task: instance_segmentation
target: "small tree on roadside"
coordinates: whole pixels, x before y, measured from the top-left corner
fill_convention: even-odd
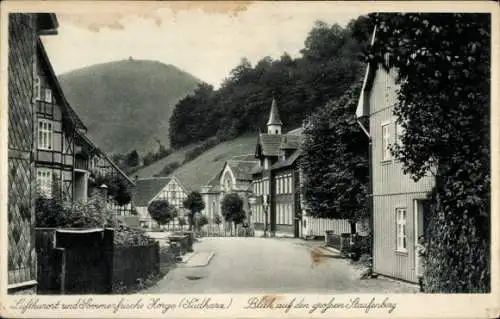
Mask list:
[[[220,215],[215,215],[213,219],[213,222],[217,225],[219,226],[222,222],[222,219]]]
[[[234,223],[235,229],[238,224],[240,224],[245,220],[245,213],[243,209],[243,200],[239,195],[235,193],[231,193],[224,196],[221,205],[222,214],[227,221]],[[232,233],[232,228],[231,231]]]
[[[183,217],[178,217],[178,223],[181,228],[182,230],[183,228],[187,223],[186,219]]]
[[[198,231],[204,226],[207,224],[208,224],[208,218],[204,215],[199,215],[197,218],[197,225]]]
[[[154,200],[148,207],[148,211],[151,217],[160,225],[164,225],[173,220],[177,215],[177,211],[174,206],[170,205],[167,200]]]
[[[192,230],[194,222],[194,214],[198,212],[200,212],[205,208],[205,204],[200,193],[195,191],[192,191],[187,197],[184,201],[183,204],[184,208],[188,209],[191,212],[188,214],[189,230]]]

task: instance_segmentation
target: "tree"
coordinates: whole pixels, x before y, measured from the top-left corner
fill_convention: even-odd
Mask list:
[[[205,204],[200,193],[196,191],[192,191],[194,192],[189,193],[187,197],[184,201],[183,204],[184,208],[188,209],[191,212],[188,214],[189,230],[192,230],[194,222],[194,217],[195,213],[200,212],[205,208]]]
[[[123,176],[118,174],[108,174],[104,175],[98,174],[95,178],[93,184],[88,186],[97,187],[103,184],[107,186],[107,193],[117,205],[122,206],[127,204],[131,202],[132,197],[131,190],[129,187],[129,185]]]
[[[369,56],[369,61],[374,64],[383,63],[385,54],[390,54],[389,64],[385,68],[393,66],[398,70],[399,94],[394,111],[398,123],[402,128],[401,143],[393,148],[393,153],[403,164],[404,171],[417,180],[427,175],[435,175],[436,187],[431,200],[431,227],[428,233],[428,251],[424,261],[427,266],[425,275],[426,287],[429,292],[455,293],[460,292],[488,292],[490,288],[490,132],[490,65],[491,18],[489,14],[380,14],[371,16],[378,26],[377,41]]]
[[[139,157],[138,153],[135,149],[128,154],[127,153],[126,160],[126,165],[130,167],[134,167],[139,165]]]
[[[368,164],[368,139],[356,122],[354,116],[361,87],[361,83],[357,83],[350,88],[339,100],[331,101],[308,118],[308,123],[304,131],[303,155],[301,161],[304,174],[304,195],[308,205],[311,209],[311,215],[316,217],[327,218],[347,219],[353,224],[359,221],[363,221],[369,217],[368,204]]]
[[[208,224],[208,218],[204,215],[197,215],[196,219],[197,231],[200,231],[201,228],[207,224]]]
[[[229,194],[225,195],[221,203],[222,214],[225,220],[234,223],[235,229],[238,224],[240,224],[245,220],[245,213],[243,210],[243,200],[238,194],[234,193]]]
[[[217,225],[219,226],[222,222],[221,216],[217,214],[217,215],[214,216],[213,222]]]
[[[160,225],[164,225],[168,223],[174,219],[177,215],[177,211],[174,206],[170,205],[167,200],[156,200],[151,202],[148,208],[148,212],[153,219]]]

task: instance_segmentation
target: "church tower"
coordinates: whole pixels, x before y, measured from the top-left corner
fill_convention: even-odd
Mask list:
[[[267,123],[268,130],[268,134],[275,135],[280,135],[281,133],[282,122],[281,122],[277,105],[275,98],[273,97],[270,114],[269,119]]]

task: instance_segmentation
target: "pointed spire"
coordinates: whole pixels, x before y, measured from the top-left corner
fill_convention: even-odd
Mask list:
[[[282,123],[279,116],[279,113],[275,97],[273,96],[272,102],[270,115],[267,125],[282,125]]]

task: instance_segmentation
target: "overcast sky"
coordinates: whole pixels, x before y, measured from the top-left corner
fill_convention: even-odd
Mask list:
[[[253,3],[245,8],[234,8],[233,14],[226,13],[232,8],[212,8],[192,6],[188,9],[176,7],[164,7],[159,9],[145,8],[141,11],[131,9],[117,13],[116,5],[113,10],[93,10],[92,13],[58,12],[59,28],[58,35],[42,37],[56,74],[60,74],[75,69],[98,63],[126,59],[131,56],[135,59],[157,60],[166,64],[172,64],[217,87],[233,67],[237,65],[242,57],[247,57],[253,64],[267,55],[278,59],[285,50],[294,57],[299,55],[299,51],[304,45],[304,40],[316,20],[322,20],[330,24],[338,23],[344,26],[352,19],[364,13],[357,7],[341,7],[328,3]]]

